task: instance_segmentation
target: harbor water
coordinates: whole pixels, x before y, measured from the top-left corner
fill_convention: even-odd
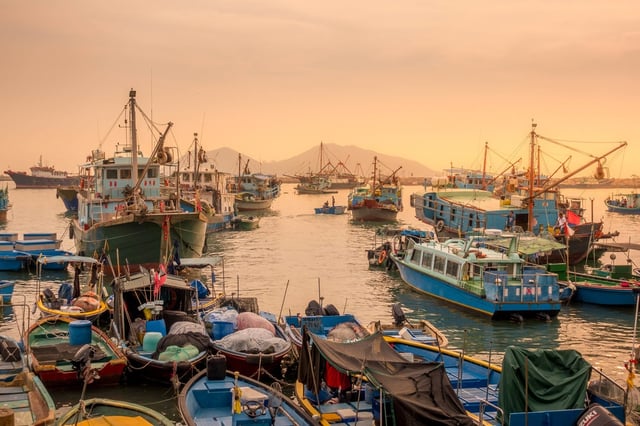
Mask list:
[[[530,348],[576,349],[591,363],[622,384],[628,375],[624,364],[629,361],[635,342],[635,308],[613,308],[574,304],[563,307],[557,318],[549,322],[531,320],[519,323],[493,321],[483,316],[464,312],[455,307],[411,291],[397,275],[368,267],[366,250],[374,247],[375,224],[351,222],[349,215],[315,215],[314,208],[331,199],[331,195],[297,195],[293,184],[284,184],[282,196],[275,201],[271,210],[262,215],[259,228],[248,231],[225,231],[209,235],[206,248],[209,253],[223,256],[224,264],[216,269],[216,287],[228,294],[257,297],[261,309],[279,315],[302,313],[310,299],[321,300],[324,305],[332,304],[340,310],[355,314],[364,324],[376,320],[392,322],[391,306],[399,301],[410,321],[429,320],[448,336],[449,348],[495,363],[500,363],[506,346],[514,345]],[[10,200],[13,206],[8,215],[8,221],[0,226],[1,232],[55,232],[63,240],[62,248],[74,252],[73,240],[69,238],[69,220],[54,189],[15,189],[9,182]],[[568,196],[585,198],[588,219],[603,220],[606,232],[618,231],[617,243],[634,242],[640,232],[640,216],[627,216],[605,211],[604,199],[613,193],[630,191],[607,188],[585,189],[566,188],[561,191]],[[32,309],[36,295],[37,277],[34,271],[17,273],[0,272],[0,279],[17,280],[13,301],[16,306],[4,308],[0,332],[18,338],[27,324],[40,314]],[[96,383],[88,386],[85,396],[124,399],[150,406],[179,421],[174,389],[136,383],[106,388]],[[406,186],[403,191],[405,210],[398,215],[399,223],[423,229],[428,227],[416,219],[409,201],[411,192],[423,192],[422,186]],[[81,395],[81,387],[75,389],[50,389],[59,409],[77,402]],[[71,272],[46,273],[43,279],[59,282],[74,280]],[[334,195],[336,205],[346,204],[348,191],[341,190]],[[626,253],[615,253],[615,263],[627,262]],[[630,253],[632,262],[640,265],[640,253]],[[608,252],[602,260],[611,263]]]

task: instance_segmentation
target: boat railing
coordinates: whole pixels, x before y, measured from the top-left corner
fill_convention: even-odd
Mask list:
[[[543,273],[536,271],[524,271],[522,274],[510,275],[506,271],[500,270],[485,270],[483,277],[483,285],[487,299],[499,302],[537,302],[542,300],[547,301],[554,299],[559,299],[558,291],[554,291],[553,286],[557,287],[557,275],[553,273]]]
[[[487,419],[490,420],[499,420],[501,425],[504,425],[504,413],[503,409],[496,405],[484,399],[480,401],[478,416],[478,424],[480,425],[484,424],[484,418],[485,412],[487,407],[490,407],[496,410],[496,415],[494,419]]]

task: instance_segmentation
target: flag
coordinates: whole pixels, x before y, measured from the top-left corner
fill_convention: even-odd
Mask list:
[[[571,237],[576,232],[568,225],[570,224],[566,224],[565,227],[565,234],[567,237]]]
[[[567,210],[566,215],[567,224],[576,225],[580,224],[580,220],[581,220],[580,216],[574,212],[570,210]]]

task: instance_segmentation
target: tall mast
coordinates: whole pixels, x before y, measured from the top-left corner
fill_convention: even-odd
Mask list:
[[[136,99],[135,101],[136,94],[135,90],[131,89],[129,94],[130,98],[129,103],[130,127],[131,147],[131,165],[132,163],[131,178],[132,182],[138,182],[138,160],[137,155],[138,151],[137,146],[137,140],[136,119],[135,115]]]
[[[486,165],[488,146],[488,142],[485,142],[484,158],[483,162],[482,177],[482,189],[486,189],[485,177],[486,175]]]
[[[530,232],[534,232],[534,222],[533,209],[534,205],[533,188],[533,182],[535,173],[534,168],[535,148],[535,144],[536,136],[535,129],[538,125],[532,121],[532,129],[530,133],[531,137],[530,148],[530,162],[528,174],[528,205],[527,203],[528,211],[528,229]]]
[[[199,166],[200,166],[198,154],[198,133],[194,133],[194,173],[193,177],[194,183],[193,181],[194,188],[198,188],[199,186]]]

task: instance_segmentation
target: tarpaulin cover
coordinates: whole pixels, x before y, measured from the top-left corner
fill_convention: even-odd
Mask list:
[[[442,363],[410,363],[386,342],[379,332],[358,341],[345,343],[331,341],[304,330],[298,379],[311,390],[319,391],[318,386],[321,381],[320,370],[323,358],[327,360],[333,367],[342,372],[352,374],[363,373],[371,383],[392,399],[396,425],[474,425],[472,419],[468,417],[447,376]]]
[[[503,409],[507,426],[510,413],[521,412],[530,412],[580,408],[585,408],[585,396],[592,366],[576,350],[537,350],[533,351],[511,346],[506,349],[503,362],[499,391],[499,404]]]

